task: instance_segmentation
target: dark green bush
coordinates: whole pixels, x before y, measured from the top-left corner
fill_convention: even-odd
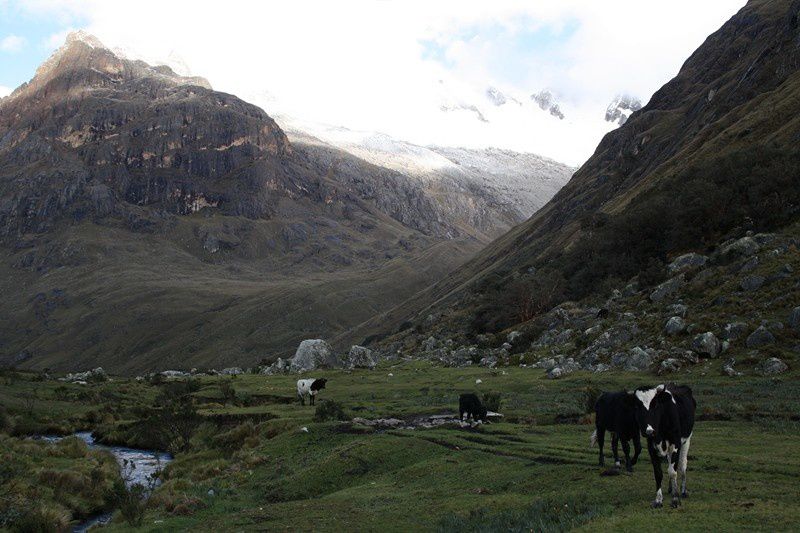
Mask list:
[[[314,418],[315,421],[320,422],[332,420],[344,421],[350,419],[345,412],[342,405],[333,400],[324,400],[316,408]]]
[[[489,411],[499,412],[501,407],[502,401],[502,393],[495,391],[489,391],[484,393],[482,399],[484,407]]]

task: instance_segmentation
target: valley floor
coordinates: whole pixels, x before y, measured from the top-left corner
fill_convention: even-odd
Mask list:
[[[599,390],[616,390],[656,382],[654,375],[574,373],[560,380],[546,380],[543,371],[529,368],[439,368],[424,362],[383,363],[375,371],[323,371],[314,375],[330,379],[315,408],[294,402],[294,376],[197,377],[190,394],[202,417],[189,446],[165,469],[163,483],[151,499],[142,524],[143,531],[301,530],[328,531],[466,531],[657,530],[793,530],[800,517],[796,486],[800,468],[800,422],[800,378],[795,370],[776,378],[749,376],[729,378],[702,364],[674,378],[693,387],[699,414],[689,460],[688,483],[690,494],[680,509],[651,509],[653,478],[646,450],[632,475],[604,475],[597,463],[597,450],[588,448],[593,424],[587,408]],[[147,446],[146,437],[130,430],[166,385],[118,380],[83,386],[36,380],[35,374],[5,374],[0,400],[8,411],[7,430],[14,434],[73,430],[90,426],[107,439]],[[399,429],[378,430],[351,421],[353,417],[413,419],[418,416],[454,412],[460,391],[501,392],[503,421],[471,428]],[[334,402],[344,409],[346,420],[321,420],[327,412],[335,416]],[[122,516],[115,516],[108,530],[130,530]],[[19,453],[5,440],[0,440],[3,454]],[[156,417],[146,421],[151,433],[160,429]],[[607,465],[612,464],[607,438]],[[36,390],[36,402],[25,401]]]

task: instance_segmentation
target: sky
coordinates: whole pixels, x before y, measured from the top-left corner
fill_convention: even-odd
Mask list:
[[[492,146],[539,153],[575,165],[588,158],[601,138],[614,125],[603,121],[606,106],[617,94],[630,94],[646,102],[654,91],[675,75],[691,52],[746,3],[742,0],[674,0],[668,3],[636,0],[496,0],[491,2],[464,0],[356,0],[279,2],[176,0],[0,0],[0,97],[33,76],[36,67],[60,45],[69,31],[81,28],[97,36],[109,47],[123,47],[131,55],[153,62],[165,62],[207,78],[217,90],[233,93],[263,107],[269,113],[367,132],[377,131],[420,144]],[[533,105],[529,96],[546,88],[554,94],[566,118],[557,120]],[[496,108],[485,96],[489,86],[518,101]]]

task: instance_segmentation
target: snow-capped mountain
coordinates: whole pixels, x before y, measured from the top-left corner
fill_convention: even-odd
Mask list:
[[[639,99],[629,95],[617,95],[607,107],[604,119],[608,122],[614,122],[621,126],[625,123],[633,112],[640,110],[643,106]]]

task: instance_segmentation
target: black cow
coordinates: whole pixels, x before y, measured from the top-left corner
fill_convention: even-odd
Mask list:
[[[464,414],[467,413],[467,420],[471,416],[474,421],[480,420],[486,422],[487,410],[475,393],[471,393],[460,394],[459,405],[460,420],[464,420]]]
[[[618,453],[618,444],[621,439],[626,462],[626,470],[631,473],[641,452],[641,444],[637,422],[635,406],[627,400],[628,392],[606,392],[599,397],[595,404],[596,417],[595,421],[596,429],[591,437],[591,445],[597,444],[599,448],[599,466],[605,466],[603,451],[605,432],[609,430],[612,434],[612,451],[616,466],[620,467],[620,461]],[[631,460],[629,441],[633,440],[634,450],[634,455]]]
[[[641,387],[629,395],[629,402],[636,407],[636,420],[642,435],[647,437],[648,449],[653,467],[656,486],[656,495],[652,507],[662,507],[663,498],[661,488],[662,476],[661,457],[666,457],[670,479],[669,489],[672,495],[672,508],[679,507],[681,497],[687,497],[686,479],[687,459],[693,431],[696,403],[689,387],[669,384],[651,388]],[[682,479],[681,492],[679,496],[677,481],[679,469]]]

